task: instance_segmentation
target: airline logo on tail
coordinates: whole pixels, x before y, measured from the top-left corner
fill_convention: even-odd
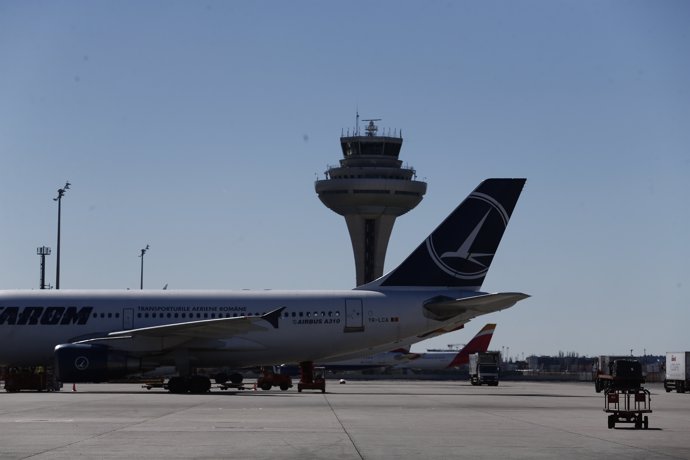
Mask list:
[[[436,265],[442,270],[453,277],[468,280],[474,280],[485,276],[495,253],[496,245],[485,239],[478,239],[480,232],[485,226],[489,227],[489,233],[502,235],[507,225],[510,216],[498,201],[492,197],[483,193],[474,192],[467,198],[468,206],[477,207],[479,220],[459,248],[446,248],[443,243],[454,240],[441,232],[429,236],[426,241],[429,254]],[[482,208],[487,208],[485,213],[481,214]],[[485,252],[481,251],[483,247],[487,248]]]
[[[456,356],[448,366],[449,368],[458,367],[461,365],[469,363],[469,355],[474,353],[485,352],[488,350],[492,337],[496,327],[496,324],[486,324],[460,352]]]
[[[525,183],[525,179],[488,179],[480,184],[399,267],[387,275],[371,284],[384,287],[393,286],[437,286],[454,287],[470,290],[479,290],[488,271],[512,213]]]

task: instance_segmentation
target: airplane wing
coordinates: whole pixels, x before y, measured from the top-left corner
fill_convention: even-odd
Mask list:
[[[485,314],[501,310],[512,306],[519,301],[529,297],[526,293],[509,292],[507,293],[485,294],[475,296],[456,299],[442,296],[430,299],[424,304],[425,315],[432,319],[443,321],[450,319],[454,317],[471,313],[475,313]]]
[[[75,343],[100,344],[117,348],[124,348],[134,350],[141,348],[169,349],[194,340],[219,340],[230,341],[247,332],[265,329],[269,326],[278,329],[278,320],[285,306],[260,316],[249,316],[204,320],[170,324],[128,330],[111,332],[107,336],[80,341]],[[249,345],[245,343],[244,348]]]

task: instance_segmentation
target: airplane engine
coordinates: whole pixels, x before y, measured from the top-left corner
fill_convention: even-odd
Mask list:
[[[141,360],[128,355],[122,352],[114,351],[103,345],[83,344],[62,344],[55,347],[55,360],[56,374],[59,381],[66,382],[102,382],[122,377],[141,370]]]

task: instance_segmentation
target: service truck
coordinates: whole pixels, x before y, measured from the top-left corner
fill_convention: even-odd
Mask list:
[[[640,388],[645,381],[641,363],[635,358],[627,356],[600,355],[594,365],[593,378],[595,386],[596,393],[609,389],[633,389]]]
[[[678,393],[684,393],[686,389],[690,389],[690,352],[666,352],[666,358],[664,387],[667,393],[675,388]]]
[[[495,352],[490,351],[471,354],[469,356],[469,371],[470,381],[472,385],[478,385],[487,384],[491,386],[498,386],[499,380],[500,352]]]

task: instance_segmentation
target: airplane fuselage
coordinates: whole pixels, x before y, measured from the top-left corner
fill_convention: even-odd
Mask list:
[[[184,344],[194,366],[243,366],[325,359],[358,349],[366,350],[397,342],[438,327],[444,323],[424,317],[421,304],[431,296],[427,289],[417,291],[405,290],[383,292],[350,290],[338,291],[39,291],[0,291],[0,365],[33,365],[51,362],[55,345],[106,336],[112,332],[144,328],[168,324],[248,316],[259,316],[284,306],[275,329],[268,324],[245,334],[234,335],[226,340],[197,338]],[[165,347],[161,345],[159,364],[174,364],[174,357],[165,357]],[[129,350],[133,355],[157,353],[155,342],[146,350]],[[462,296],[464,292],[458,291],[453,295]]]

